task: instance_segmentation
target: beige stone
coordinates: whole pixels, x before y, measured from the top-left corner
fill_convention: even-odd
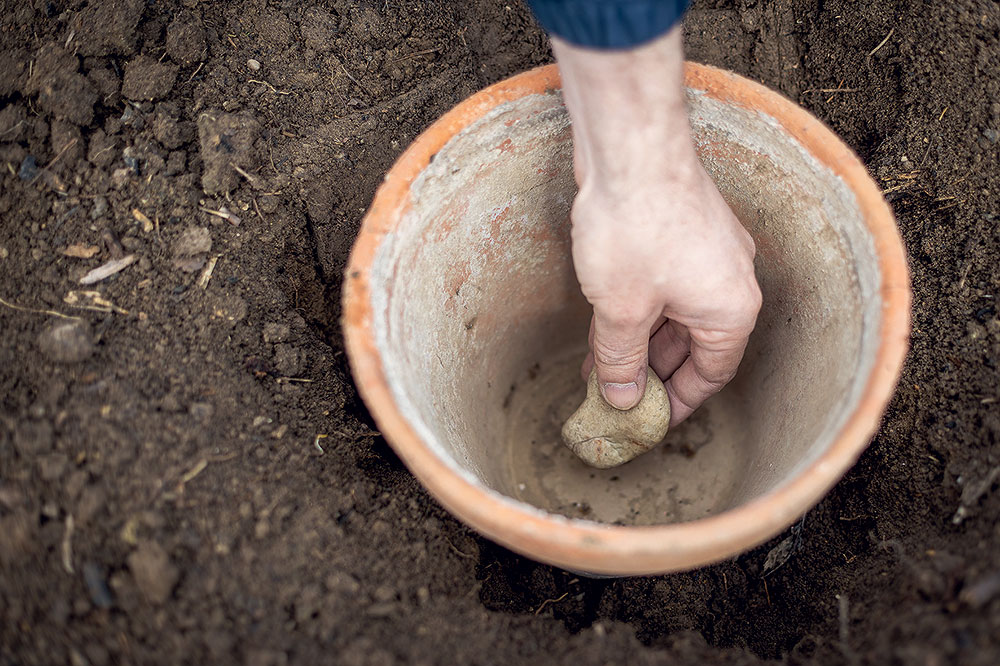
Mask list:
[[[561,430],[564,443],[583,461],[593,467],[604,469],[621,465],[646,452],[662,441],[668,430],[670,418],[670,403],[665,387],[651,368],[647,368],[647,386],[643,397],[637,405],[630,410],[624,411],[613,407],[606,402],[600,392],[596,372],[592,370],[588,380],[586,399],[566,422]]]

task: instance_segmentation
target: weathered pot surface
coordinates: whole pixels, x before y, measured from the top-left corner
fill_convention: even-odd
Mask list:
[[[732,556],[777,534],[818,501],[855,461],[874,433],[895,385],[907,347],[910,295],[904,250],[890,210],[854,153],[816,119],[779,95],[731,73],[692,63],[686,73],[693,131],[703,164],[758,245],[757,274],[765,298],[759,321],[737,378],[656,448],[617,468],[601,470],[585,466],[560,441],[560,427],[585,394],[578,367],[586,351],[589,311],[575,280],[569,250],[569,212],[575,191],[570,130],[555,66],[542,67],[493,85],[457,106],[417,138],[386,176],[362,225],[344,282],[344,333],[356,383],[383,434],[410,469],[445,507],[480,532],[517,552],[561,567],[612,575],[652,574],[690,568]]]

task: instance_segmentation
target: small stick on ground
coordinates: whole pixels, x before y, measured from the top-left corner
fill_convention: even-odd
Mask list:
[[[128,255],[119,259],[112,260],[92,270],[79,280],[79,284],[84,285],[88,285],[96,283],[116,274],[132,264],[136,261],[136,255]]]
[[[200,210],[214,216],[224,219],[234,225],[240,225],[241,220],[238,216],[232,213],[225,207],[219,210],[214,210],[199,206],[199,210]]]
[[[210,258],[206,264],[201,274],[198,279],[197,284],[203,290],[207,288],[217,263],[221,255],[217,255]]]
[[[69,574],[75,574],[72,562],[72,546],[71,541],[74,529],[74,519],[71,513],[66,517],[64,537],[63,537],[61,551],[63,568]]]
[[[78,141],[77,139],[73,139],[72,141],[68,142],[52,160],[34,176],[29,184],[32,184],[38,180],[42,175],[50,170],[66,151],[75,146]]]
[[[811,88],[808,90],[803,90],[802,93],[804,96],[806,93],[817,92],[825,93],[834,92],[858,92],[858,88]]]
[[[273,93],[279,95],[289,95],[292,93],[289,91],[280,91],[276,89],[273,85],[265,81],[261,80],[253,79],[249,79],[247,83],[257,83],[265,85],[270,88]]]
[[[72,307],[87,310],[105,313],[115,313],[127,315],[128,311],[116,305],[102,296],[100,292],[84,290],[80,291],[74,290],[70,290],[62,300]]]
[[[371,92],[356,79],[351,74],[346,68],[345,66],[341,65],[341,68],[350,80],[370,98],[374,97]]]
[[[183,493],[186,484],[197,476],[207,467],[208,463],[207,459],[201,457],[197,462],[192,469],[187,472],[182,476],[175,489],[175,492],[179,494]]]
[[[870,58],[889,41],[894,32],[895,28],[892,28],[883,40],[869,53],[867,57]]]
[[[79,320],[79,317],[73,316],[50,310],[30,308],[17,305],[0,298],[0,304],[17,311],[39,314],[44,314],[72,320]]]
[[[439,52],[441,50],[438,46],[437,48],[426,49],[419,51],[413,52],[391,61],[394,64],[423,55],[426,55]]]
[[[259,182],[256,176],[249,173],[237,165],[233,164],[233,168],[249,182],[254,188],[259,188]]]
[[[205,62],[201,62],[193,73],[192,73],[187,82],[190,83],[200,71],[202,68]]]
[[[14,131],[19,127],[24,124],[25,120],[21,120],[16,124],[0,133],[0,136],[3,136],[10,132]]]
[[[560,597],[553,599],[548,599],[544,600],[538,608],[534,611],[534,615],[539,615],[542,610],[549,604],[554,604],[560,602],[568,596],[569,592],[564,592]]]

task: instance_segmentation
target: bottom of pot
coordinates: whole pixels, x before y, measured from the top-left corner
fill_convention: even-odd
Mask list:
[[[556,514],[618,525],[651,525],[681,522],[707,517],[729,507],[738,476],[746,463],[740,444],[741,418],[737,401],[725,394],[717,396],[681,425],[671,429],[663,441],[647,453],[619,467],[602,470],[586,466],[562,442],[560,432],[563,423],[581,403],[587,390],[579,369],[587,348],[533,365],[513,387],[506,403],[507,435],[503,441],[508,493],[517,499]]]

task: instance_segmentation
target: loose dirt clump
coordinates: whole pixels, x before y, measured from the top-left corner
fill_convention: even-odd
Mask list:
[[[902,380],[877,437],[851,473],[790,532],[735,559],[689,573],[641,579],[593,580],[525,560],[467,530],[429,498],[387,446],[358,398],[346,364],[338,321],[341,274],[363,213],[387,168],[421,130],[462,99],[491,82],[551,60],[546,39],[521,2],[207,0],[14,2],[0,15],[0,440],[0,663],[539,663],[813,663],[995,664],[1000,656],[1000,530],[998,378],[1000,265],[1000,10],[993,1],[860,3],[847,0],[696,0],[685,25],[690,58],[723,66],[779,90],[823,119],[858,152],[893,204],[908,249],[915,294],[912,347]],[[78,283],[90,271],[131,256],[134,263],[87,286]],[[65,335],[66,315],[86,323]]]

